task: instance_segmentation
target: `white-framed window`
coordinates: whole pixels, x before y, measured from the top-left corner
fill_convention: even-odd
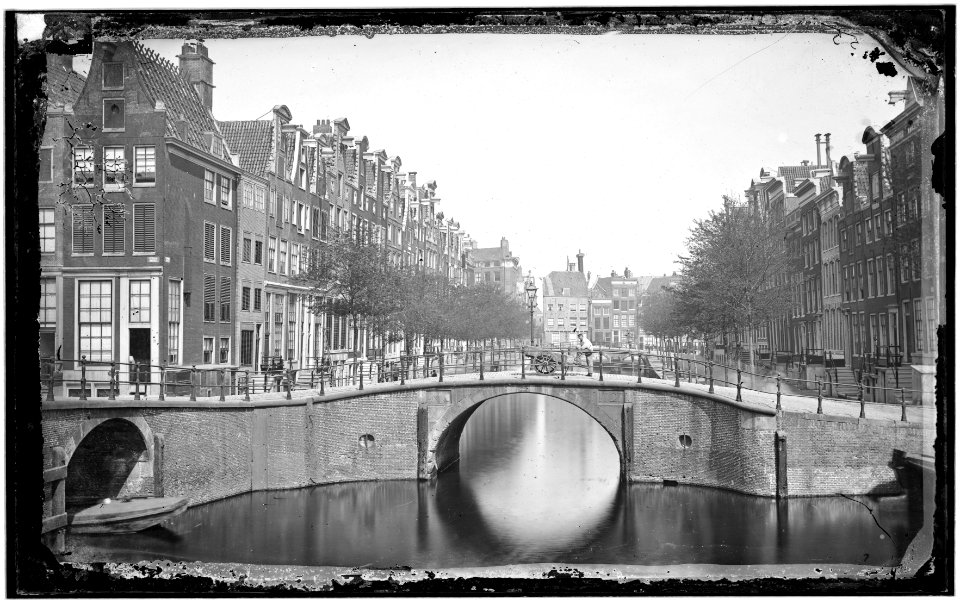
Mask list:
[[[285,275],[287,274],[287,265],[286,265],[288,250],[288,242],[285,240],[280,240],[278,273]]]
[[[149,324],[151,320],[151,284],[150,280],[131,280],[129,283],[129,323],[134,324]]]
[[[247,208],[253,208],[253,187],[251,183],[245,182],[242,185],[242,190],[241,201],[242,207]]]
[[[103,99],[103,132],[116,132],[125,130],[125,103],[124,99]]]
[[[40,283],[41,288],[38,321],[41,327],[55,327],[57,316],[57,287],[55,278],[41,278]]]
[[[230,265],[232,261],[232,229],[221,225],[220,228],[219,238],[220,244],[220,263],[224,265]]]
[[[267,267],[269,272],[276,273],[277,240],[277,237],[270,237],[268,241],[268,248]]]
[[[208,222],[204,222],[204,261],[209,262],[216,262],[216,225]]]
[[[86,281],[78,281],[78,294],[79,298],[78,313],[79,341],[79,354],[86,357],[86,361],[111,361],[113,348],[112,280],[96,280]]]
[[[277,213],[277,193],[275,189],[270,189],[269,212],[269,217],[275,217]]]
[[[40,247],[41,253],[50,253],[55,252],[56,248],[55,209],[51,208],[41,208],[39,211],[39,225]]]
[[[305,225],[304,224],[305,219],[304,210],[304,206],[302,203],[298,203],[297,206],[296,220],[298,228],[298,233],[303,233]]]
[[[103,206],[102,242],[104,254],[123,254],[125,251],[125,210],[123,204],[109,204]]]
[[[74,186],[91,186],[95,184],[95,172],[94,151],[92,147],[82,146],[72,148],[72,178]]]
[[[203,363],[208,364],[213,363],[214,337],[203,337]]]
[[[300,246],[296,243],[291,243],[290,248],[290,275],[297,275],[299,272],[299,257],[300,259],[299,250]]]
[[[220,346],[219,350],[218,363],[223,364],[229,363],[230,359],[230,337],[220,337]]]
[[[156,154],[154,146],[134,146],[134,170],[133,187],[151,187],[156,185]]]
[[[290,223],[290,199],[286,195],[282,195],[282,218],[284,223]]]
[[[103,148],[103,183],[105,191],[115,191],[122,190],[124,186],[126,178],[125,148],[122,146],[108,146]]]
[[[212,204],[215,204],[216,182],[216,176],[212,171],[206,170],[204,172],[204,202]]]
[[[254,209],[261,212],[265,211],[264,202],[265,192],[263,187],[258,186],[255,188],[254,199]]]
[[[152,254],[156,252],[156,229],[155,204],[152,203],[148,204],[133,204],[133,230],[134,244],[133,249],[134,253],[147,254]]]
[[[226,208],[232,208],[232,181],[228,176],[222,175],[218,175],[219,179],[219,199],[220,205]]]
[[[74,254],[92,254],[94,250],[93,244],[94,228],[93,205],[72,205],[73,219],[72,244],[72,250]]]
[[[181,282],[178,280],[170,280],[168,283],[168,341],[167,345],[168,353],[168,362],[172,364],[179,364],[179,352],[180,340],[179,333],[181,317],[180,297],[181,293]]]

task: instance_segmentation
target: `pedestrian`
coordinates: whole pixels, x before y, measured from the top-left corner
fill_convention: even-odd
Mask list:
[[[583,332],[579,332],[574,329],[578,338],[578,349],[582,352],[586,359],[587,371],[587,376],[592,377],[592,344]]]

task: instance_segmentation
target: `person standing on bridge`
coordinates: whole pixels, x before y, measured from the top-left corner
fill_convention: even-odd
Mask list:
[[[578,342],[578,348],[583,354],[586,360],[587,374],[588,378],[592,376],[592,344],[583,332],[577,332]]]

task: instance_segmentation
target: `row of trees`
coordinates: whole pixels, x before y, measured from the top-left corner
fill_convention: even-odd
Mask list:
[[[417,347],[443,346],[444,341],[455,340],[471,345],[493,339],[520,339],[529,329],[527,308],[514,297],[493,286],[485,284],[462,285],[453,283],[443,275],[424,271],[422,267],[402,268],[396,266],[385,247],[352,233],[337,233],[315,250],[306,269],[298,279],[311,290],[313,312],[347,316],[353,331],[353,353],[357,355],[361,329],[365,328],[382,343],[405,341],[405,350],[412,351]]]

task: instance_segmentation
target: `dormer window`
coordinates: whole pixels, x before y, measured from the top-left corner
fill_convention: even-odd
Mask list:
[[[123,89],[123,63],[103,63],[102,80],[102,90],[114,90]]]
[[[103,99],[103,127],[104,131],[123,131],[125,128],[125,101],[122,99]]]

